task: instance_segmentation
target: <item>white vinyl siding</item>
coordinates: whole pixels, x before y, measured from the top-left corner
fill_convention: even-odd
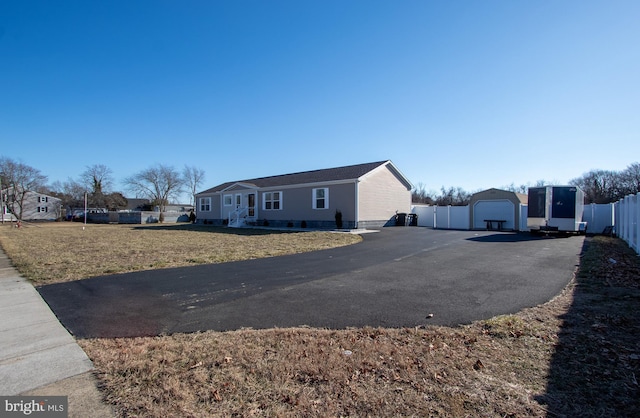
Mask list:
[[[312,190],[312,205],[313,209],[329,209],[329,188],[316,188]]]
[[[396,213],[411,213],[411,192],[395,173],[385,167],[368,176],[359,183],[358,190],[358,221],[379,221],[392,219]]]
[[[263,210],[282,210],[282,192],[277,191],[275,192],[267,192],[263,193]]]

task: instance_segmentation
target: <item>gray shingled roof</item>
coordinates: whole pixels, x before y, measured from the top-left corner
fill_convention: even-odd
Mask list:
[[[301,184],[317,183],[344,180],[354,180],[359,178],[378,167],[388,162],[390,160],[381,161],[333,168],[316,170],[273,176],[227,182],[206,190],[200,193],[211,193],[221,191],[237,183],[241,183],[254,185],[260,188],[267,187],[274,187]]]

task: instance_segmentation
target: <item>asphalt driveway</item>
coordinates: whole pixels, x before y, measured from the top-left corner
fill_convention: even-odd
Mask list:
[[[428,324],[455,325],[513,312],[551,300],[569,282],[578,263],[584,239],[580,237],[533,237],[526,234],[467,231],[435,230],[416,227],[384,228],[378,233],[364,234],[362,243],[346,247],[295,255],[228,263],[122,274],[38,287],[39,292],[69,332],[81,338],[145,336],[166,333],[238,329],[243,327],[262,328],[300,326],[339,328],[369,326],[398,327]]]

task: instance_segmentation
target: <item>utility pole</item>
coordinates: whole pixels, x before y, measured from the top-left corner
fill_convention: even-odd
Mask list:
[[[83,219],[84,223],[83,229],[84,231],[87,223],[87,192],[85,192],[84,197],[84,215]]]
[[[3,225],[4,223],[5,203],[5,195],[2,186],[2,182],[0,177],[0,207],[2,222]]]

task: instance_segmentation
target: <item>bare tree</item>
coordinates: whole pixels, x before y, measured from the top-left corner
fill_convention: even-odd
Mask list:
[[[20,220],[22,220],[25,197],[28,192],[38,192],[43,191],[47,178],[38,170],[32,167],[7,157],[0,157],[0,182],[2,185],[1,189],[6,189],[8,193],[3,195],[4,203],[9,206],[13,214]]]
[[[624,195],[640,193],[640,163],[636,162],[628,166],[620,175],[621,188]],[[625,196],[621,196],[621,198]]]
[[[80,182],[85,186],[85,190],[89,193],[89,202],[90,206],[100,207],[104,207],[108,206],[106,197],[110,191],[113,181],[113,177],[112,170],[103,164],[97,164],[85,167],[85,171],[80,176]]]
[[[195,197],[197,190],[203,182],[205,178],[205,172],[203,169],[192,166],[185,165],[182,174],[184,183],[190,193],[190,204],[195,206]]]
[[[427,192],[425,184],[421,182],[418,182],[415,187],[412,191],[412,203],[433,204],[434,200],[431,196],[430,192]]]
[[[621,194],[619,176],[616,172],[605,170],[592,170],[581,177],[574,179],[569,182],[572,185],[580,187],[585,192],[585,203],[593,203],[600,204],[613,202],[619,199]]]
[[[471,194],[460,187],[455,188],[451,187],[447,190],[443,185],[441,188],[441,195],[435,199],[435,204],[441,206],[464,206],[470,203]]]
[[[64,182],[56,181],[48,187],[50,195],[61,199],[63,205],[71,208],[83,206],[84,196],[86,190],[84,186],[75,180],[69,178],[68,180]]]
[[[160,212],[164,212],[166,206],[171,199],[175,199],[183,190],[183,178],[178,171],[171,166],[167,166],[162,164],[157,165],[141,171],[125,179],[124,183],[128,189],[138,197],[142,197],[150,199],[153,204],[160,207]]]
[[[88,189],[94,193],[99,193],[106,194],[110,192],[110,189],[113,183],[113,173],[111,169],[102,164],[96,164],[94,165],[85,167],[85,171],[80,176],[82,182]]]
[[[502,186],[501,189],[517,193],[526,194],[527,194],[529,186],[528,184],[522,184],[518,186],[517,187],[513,181],[510,185],[506,186]]]

